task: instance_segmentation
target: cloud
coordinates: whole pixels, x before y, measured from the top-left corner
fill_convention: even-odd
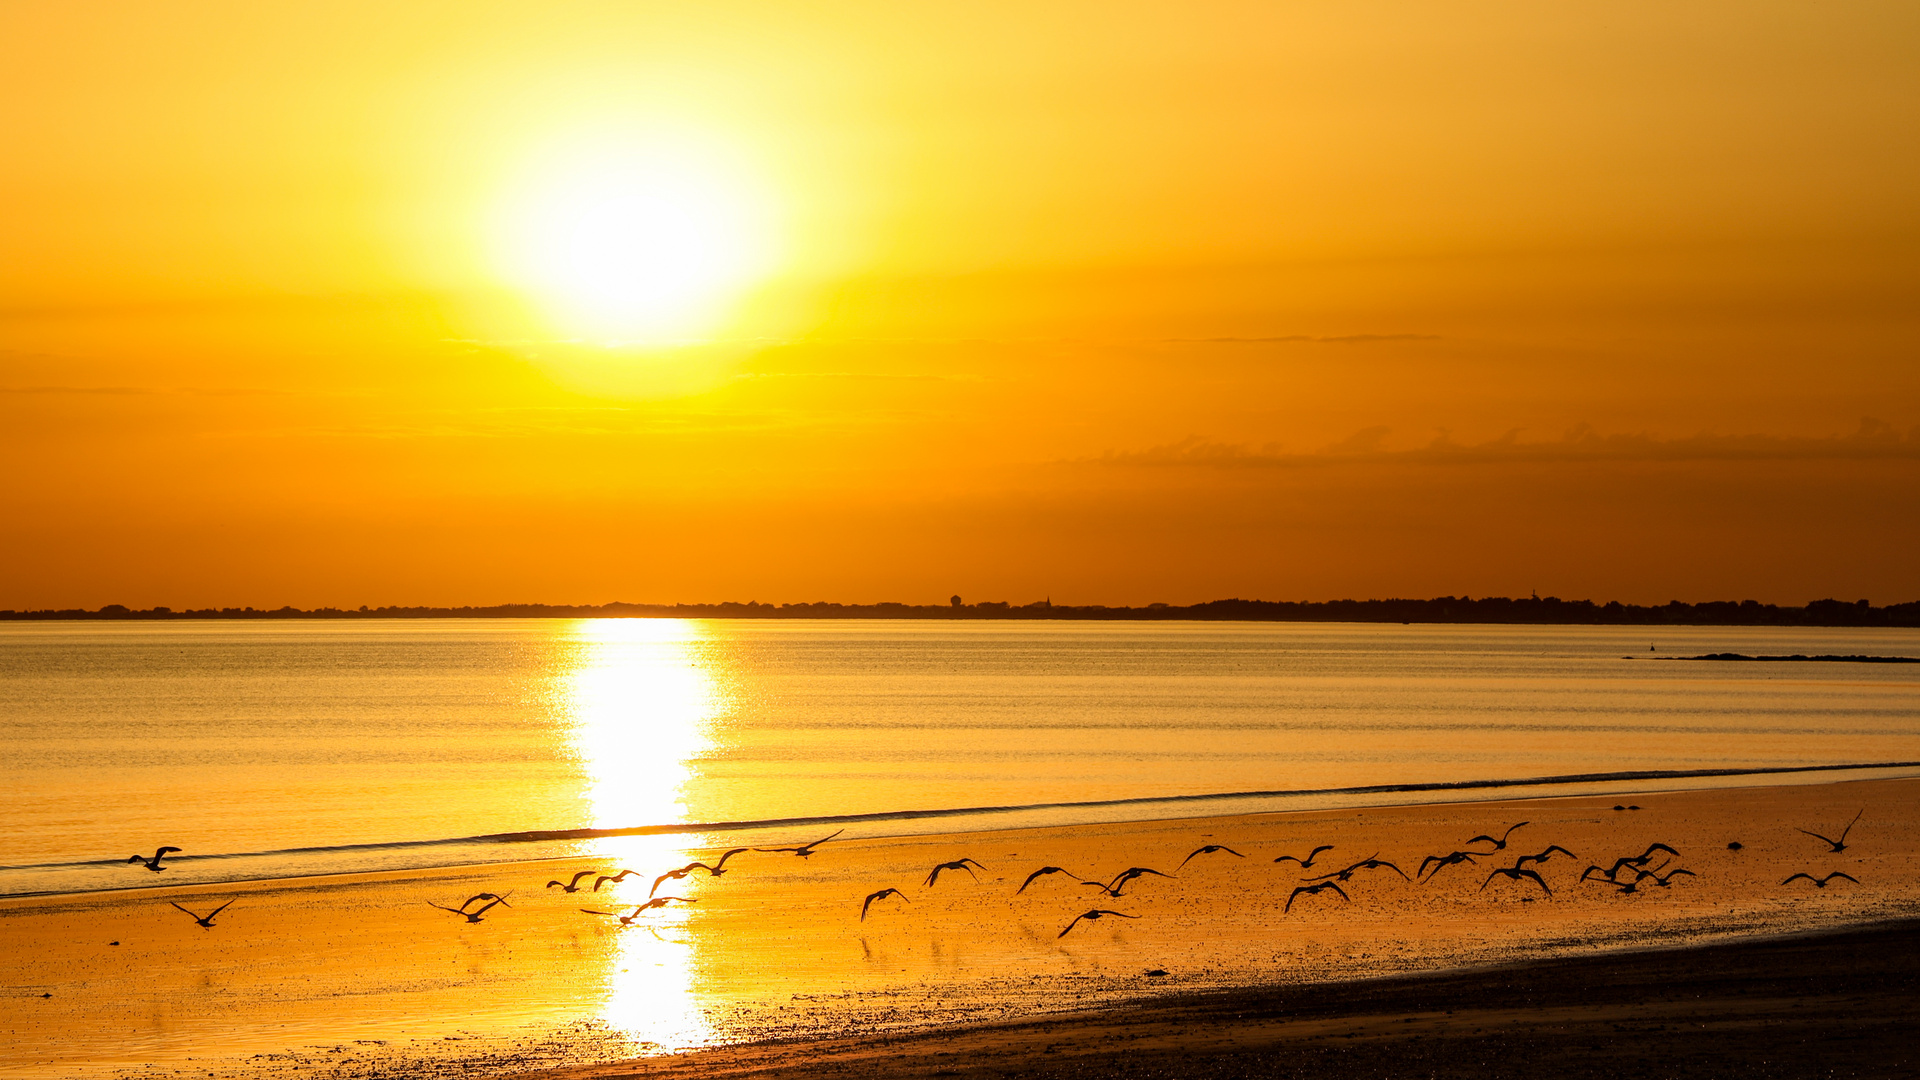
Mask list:
[[[1457,443],[1444,433],[1424,447],[1398,450],[1381,449],[1389,428],[1369,427],[1313,453],[1282,453],[1276,443],[1257,448],[1193,438],[1140,451],[1110,452],[1088,462],[1104,466],[1154,468],[1187,467],[1234,468],[1308,468],[1360,463],[1469,466],[1529,462],[1849,460],[1920,460],[1920,426],[1905,433],[1877,418],[1863,418],[1858,429],[1850,434],[1822,437],[1699,434],[1667,439],[1646,433],[1603,435],[1583,423],[1557,440],[1524,441],[1518,427],[1493,440],[1470,444]]]

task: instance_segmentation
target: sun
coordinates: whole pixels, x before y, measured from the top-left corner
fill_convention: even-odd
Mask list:
[[[744,292],[767,274],[775,254],[768,201],[739,162],[694,142],[660,141],[579,146],[544,153],[506,198],[498,232],[501,269],[512,282],[536,298],[561,331],[605,340],[648,342],[695,341],[715,332]]]

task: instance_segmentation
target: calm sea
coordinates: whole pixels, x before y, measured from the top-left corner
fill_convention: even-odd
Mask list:
[[[1715,652],[1920,655],[1920,631],[1236,624],[583,621],[0,623],[0,895],[548,857],[578,850],[575,841],[497,837],[536,830],[787,821],[778,828],[728,827],[755,837],[809,839],[845,824],[856,835],[1458,798],[1917,774],[1916,768],[1704,779],[1604,779],[1636,771],[1760,769],[1920,760],[1920,665],[1680,662],[1657,658]],[[164,843],[184,849],[162,878],[123,860]],[[1470,785],[1574,774],[1586,779],[1516,789]],[[1355,786],[1469,784],[1405,792],[1342,792]]]

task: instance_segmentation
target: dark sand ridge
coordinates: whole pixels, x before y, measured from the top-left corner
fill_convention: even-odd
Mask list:
[[[646,837],[606,842],[624,854],[606,859],[0,902],[0,1075],[433,1076],[464,1063],[497,1072],[589,1064],[692,1046],[780,1038],[839,1038],[881,1075],[900,1071],[868,1052],[913,1031],[984,1024],[1033,1033],[1019,1021],[1182,993],[1259,990],[1264,1006],[1164,1005],[1205,1010],[1174,1024],[1217,1042],[1265,1038],[1218,1017],[1264,1008],[1266,1030],[1297,1035],[1300,1011],[1338,981],[1835,928],[1920,914],[1920,781],[1908,780],[1286,814],[833,842],[808,860],[756,853],[735,857],[725,878],[668,883],[700,904],[647,916],[631,931],[576,909],[601,905],[539,886],[578,867],[626,864],[649,873],[618,887],[630,904],[699,837]],[[1411,885],[1390,874],[1360,874],[1347,887],[1354,900],[1304,896],[1287,916],[1279,910],[1302,872],[1270,858],[1329,842],[1328,866],[1380,853],[1412,872],[1422,858],[1526,818],[1505,856],[1559,842],[1585,858],[1543,868],[1556,896],[1500,879],[1481,892],[1486,865],[1447,867],[1432,884]],[[1200,856],[1174,882],[1150,877],[1098,905],[1142,916],[1059,931],[1095,894],[1055,875],[1011,895],[1032,868],[1051,863],[1094,877],[1139,864],[1169,871],[1195,846],[1228,843],[1252,857]],[[1583,865],[1641,851],[1655,839],[1673,844],[1698,876],[1628,896],[1575,881]],[[515,905],[471,926],[426,905],[509,888]],[[779,1047],[654,1058],[650,1070],[724,1053],[744,1072],[781,1064]],[[931,865],[967,854],[988,866],[980,881],[947,873],[932,891],[921,886]],[[1836,856],[1795,827],[1834,831],[1864,807],[1849,850]],[[1796,870],[1851,872],[1862,884],[1818,890],[1780,880]],[[232,895],[240,900],[206,931],[166,903],[211,908]],[[889,901],[860,923],[859,899],[882,885],[905,888],[912,902]],[[1072,1022],[1085,1032],[1137,1013]]]

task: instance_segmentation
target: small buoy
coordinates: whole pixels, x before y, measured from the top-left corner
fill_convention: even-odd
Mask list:
[[[117,941],[112,941],[108,943],[111,946],[118,946],[122,943],[116,940]]]
[[[1615,811],[1623,811],[1627,808],[1623,805],[1616,804],[1611,808]]]
[[[1162,969],[1153,969],[1144,973],[1149,977],[1160,977],[1165,976],[1169,973]]]
[[[1641,807],[1637,805],[1630,805],[1626,806],[1628,810],[1633,811],[1637,811],[1641,809]]]
[[[1733,851],[1739,851],[1743,849],[1742,843],[1735,841],[1727,844],[1727,849]]]
[[[53,995],[49,992],[41,994],[42,999],[50,999]]]

